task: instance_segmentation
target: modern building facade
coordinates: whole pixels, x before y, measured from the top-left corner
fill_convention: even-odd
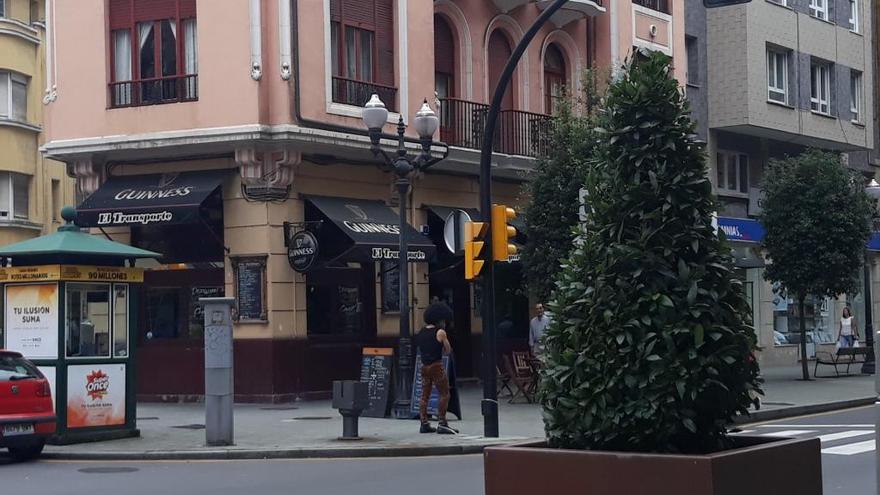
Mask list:
[[[448,251],[442,239],[443,224],[453,207],[473,211],[478,205],[478,166],[482,127],[491,93],[514,46],[549,2],[520,0],[356,0],[49,0],[54,20],[48,28],[55,41],[47,58],[58,94],[49,104],[47,155],[67,163],[85,199],[79,206],[79,224],[121,241],[164,254],[160,262],[148,265],[137,342],[140,398],[179,400],[203,394],[203,329],[198,297],[222,295],[236,297],[235,352],[236,393],[238,400],[275,401],[326,393],[332,380],[357,378],[362,347],[394,347],[398,333],[397,220],[394,174],[379,167],[360,118],[363,104],[376,93],[391,112],[384,132],[392,134],[399,117],[409,124],[424,99],[439,112],[441,124],[431,153],[444,159],[414,181],[405,235],[410,236],[412,328],[419,328],[422,310],[434,299],[451,303],[457,316],[451,334],[460,377],[479,372],[480,346],[479,292],[464,280],[461,257]],[[641,48],[661,50],[675,57],[685,53],[682,0],[576,0],[553,17],[525,53],[504,100],[499,132],[494,138],[494,201],[515,206],[521,201],[521,187],[547,142],[544,136],[553,107],[564,87],[578,88],[582,71],[589,67],[610,68]],[[529,316],[517,262],[498,268],[498,321],[509,320],[503,345],[524,345]],[[408,148],[418,151],[417,137],[408,129]],[[314,256],[301,262],[294,271],[290,257]],[[678,75],[684,78],[684,64],[675,64]]]
[[[51,97],[51,88],[46,85],[44,59],[47,41],[45,37],[44,6],[42,2],[23,0],[0,0],[0,244],[12,243],[52,232],[61,223],[60,210],[62,206],[73,202],[73,181],[66,176],[63,163],[44,159],[39,151],[43,138],[43,96]]]
[[[872,178],[876,175],[874,95],[874,54],[873,3],[865,0],[754,0],[750,3],[706,10],[701,0],[686,0],[687,93],[702,139],[706,140],[711,176],[719,202],[719,226],[733,242],[739,273],[746,283],[765,364],[792,364],[798,360],[797,304],[763,280],[764,255],[758,247],[764,231],[755,219],[760,212],[761,176],[770,160],[798,154],[810,147],[841,153],[842,163]],[[832,299],[813,298],[807,302],[808,355],[823,345],[833,346],[842,307],[850,304],[863,330],[865,302],[859,293]]]

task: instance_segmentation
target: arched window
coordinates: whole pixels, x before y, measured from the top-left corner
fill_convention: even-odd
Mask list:
[[[435,90],[440,99],[451,97],[456,95],[455,79],[456,57],[457,51],[455,46],[455,42],[452,30],[448,22],[441,15],[434,15],[434,22],[435,75]]]
[[[491,100],[492,96],[504,70],[505,65],[512,54],[512,50],[511,45],[507,37],[501,30],[494,30],[490,36],[488,46],[488,83],[489,81],[487,100]],[[508,84],[508,86],[504,94],[501,109],[506,110],[514,109],[514,101],[512,88],[514,83]]]
[[[564,97],[566,82],[566,66],[564,57],[561,51],[556,44],[550,44],[547,48],[544,57],[544,82],[545,104],[545,112],[552,115],[557,111],[557,107]]]

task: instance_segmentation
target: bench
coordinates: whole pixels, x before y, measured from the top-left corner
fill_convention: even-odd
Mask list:
[[[870,351],[870,347],[842,347],[837,349],[835,353],[827,352],[817,352],[814,370],[814,377],[818,377],[817,370],[820,364],[834,367],[836,376],[841,376],[840,367],[846,365],[846,370],[843,375],[850,375],[850,367],[854,364],[861,364],[866,361]]]

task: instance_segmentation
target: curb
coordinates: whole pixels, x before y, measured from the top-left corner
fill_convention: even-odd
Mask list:
[[[757,423],[813,414],[842,410],[876,404],[878,397],[871,396],[862,398],[798,406],[794,406],[775,409],[754,411],[746,415],[737,416],[734,420],[733,424],[740,425]]]
[[[175,451],[52,451],[44,452],[41,457],[50,460],[100,461],[114,461],[237,460],[298,459],[380,458],[405,457],[446,456],[480,454],[488,447],[508,444],[512,441],[471,445],[423,446],[401,446],[350,448],[248,449],[183,450]],[[867,397],[858,399],[757,411],[735,418],[734,425],[743,425],[847,409],[875,404],[877,397]],[[518,438],[516,442],[528,441]]]
[[[129,460],[133,461],[144,460],[254,460],[277,459],[316,459],[403,457],[447,456],[479,454],[487,447],[506,444],[504,442],[474,445],[399,447],[338,448],[286,449],[224,449],[202,450],[160,451],[95,451],[63,452],[53,451],[45,452],[41,455],[41,459],[54,460],[106,461]]]

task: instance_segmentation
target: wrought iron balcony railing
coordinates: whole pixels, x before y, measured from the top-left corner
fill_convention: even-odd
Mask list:
[[[541,156],[547,151],[549,133],[553,119],[547,115],[515,110],[501,110],[493,142],[493,151],[501,153],[533,157]],[[440,99],[440,126],[441,140],[451,146],[478,149],[482,147],[485,122],[490,105],[452,98]]]
[[[362,107],[368,102],[373,94],[377,94],[390,112],[397,112],[397,88],[377,84],[338,77],[334,76],[332,79],[332,98],[333,102]]]
[[[109,99],[111,108],[129,107],[192,101],[198,100],[198,75],[184,75],[115,82],[109,83]]]

